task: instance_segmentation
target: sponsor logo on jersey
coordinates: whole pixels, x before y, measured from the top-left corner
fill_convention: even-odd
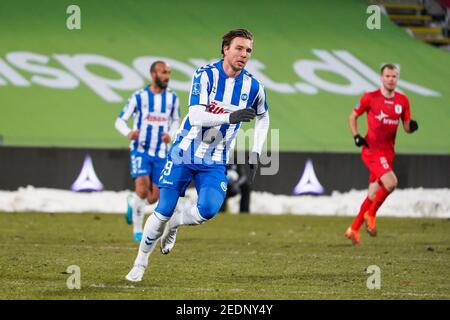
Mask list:
[[[169,181],[165,179],[164,180],[163,178],[162,183],[170,185],[173,185],[173,182],[171,181]]]
[[[383,124],[392,125],[396,125],[398,124],[398,120],[396,118],[395,120],[391,119],[383,119]]]
[[[394,102],[393,101],[385,100],[384,102],[387,104],[394,104]]]
[[[217,102],[216,101],[212,101],[210,105],[208,107],[207,111],[214,114],[222,114],[227,113],[223,107],[219,106]]]
[[[167,117],[159,116],[154,116],[149,114],[146,119],[148,120],[146,121],[153,122],[165,122],[167,121]]]
[[[380,111],[380,114],[374,117],[378,120],[381,121],[383,121],[384,118],[388,117],[388,115],[384,114],[383,111]]]
[[[380,110],[380,114],[374,117],[378,120],[384,124],[391,125],[396,125],[398,124],[398,120],[396,119],[387,119],[388,115],[387,115],[381,111]]]

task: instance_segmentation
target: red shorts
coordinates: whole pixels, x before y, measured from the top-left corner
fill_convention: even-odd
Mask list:
[[[378,183],[381,176],[390,171],[392,171],[393,165],[394,155],[386,153],[379,151],[372,151],[368,148],[364,147],[362,151],[362,159],[364,163],[369,170],[370,171],[369,182],[370,183],[377,181]]]

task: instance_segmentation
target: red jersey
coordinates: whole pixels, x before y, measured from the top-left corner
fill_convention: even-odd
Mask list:
[[[368,131],[365,138],[369,146],[370,151],[387,153],[393,155],[396,134],[398,126],[400,120],[405,121],[410,120],[410,108],[409,101],[406,95],[400,93],[395,91],[393,98],[387,98],[383,96],[380,89],[374,91],[365,93],[358,104],[353,108],[358,115],[367,112]]]

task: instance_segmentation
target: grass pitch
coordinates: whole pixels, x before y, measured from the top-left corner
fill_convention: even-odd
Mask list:
[[[122,215],[87,214],[0,213],[0,299],[303,299],[450,299],[450,219],[378,218],[379,234],[375,239],[362,232],[362,247],[353,247],[342,235],[352,219],[348,217],[335,217],[244,215],[220,214],[211,221],[201,226],[185,227],[180,230],[174,251],[166,257],[159,253],[159,246],[154,252],[142,283],[134,284],[123,280],[135,258],[137,247],[131,240],[131,227],[126,225]],[[70,275],[66,273],[69,265],[78,265],[81,271],[81,289],[68,290],[66,282]],[[372,264],[381,269],[381,289],[369,290],[366,285],[369,274],[365,271]]]

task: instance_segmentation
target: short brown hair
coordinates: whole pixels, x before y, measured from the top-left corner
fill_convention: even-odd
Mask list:
[[[157,71],[155,70],[157,65],[161,64],[165,64],[167,63],[161,60],[156,60],[158,61],[153,62],[150,67],[150,73]]]
[[[253,35],[249,30],[245,29],[233,29],[235,30],[231,30],[222,37],[222,42],[221,53],[224,54],[223,48],[230,45],[233,39],[237,37],[241,37],[246,39],[253,40]]]
[[[385,68],[392,70],[398,70],[398,67],[395,65],[391,63],[386,63],[388,64],[385,64],[381,67],[380,72],[381,76],[383,73],[384,69],[387,69]]]

